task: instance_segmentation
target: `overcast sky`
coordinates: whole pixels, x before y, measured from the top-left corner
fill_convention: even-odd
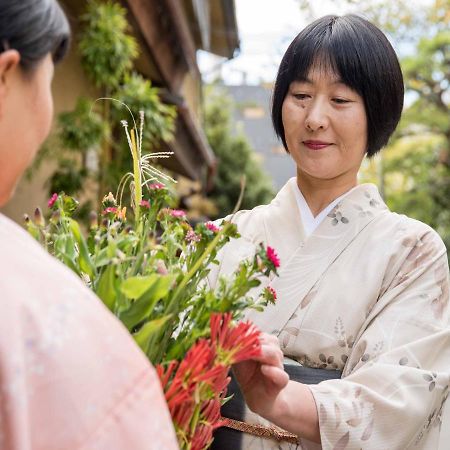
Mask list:
[[[291,41],[308,22],[305,14],[301,12],[297,0],[235,0],[238,27],[241,44],[240,55],[231,60],[226,62],[222,59],[203,52],[199,52],[199,65],[204,77],[205,81],[210,81],[218,75],[218,71],[221,66],[221,75],[227,84],[243,84],[244,80],[249,84],[257,84],[261,82],[270,82],[274,80],[278,65],[284,52]],[[343,14],[350,11],[337,8],[332,0],[318,0],[311,2],[314,16],[318,17],[328,14]],[[419,6],[430,0],[410,0]]]

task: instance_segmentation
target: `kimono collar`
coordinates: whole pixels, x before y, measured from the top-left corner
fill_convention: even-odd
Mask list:
[[[334,200],[330,203],[315,216],[313,214],[310,208],[299,187],[297,185],[297,189],[295,189],[296,198],[301,220],[302,221],[306,236],[309,237],[333,208],[347,195],[350,193],[353,188],[349,190]]]
[[[349,223],[372,217],[379,211],[387,208],[378,191],[377,187],[373,184],[359,184],[341,197],[337,203],[310,235],[307,234],[298,210],[297,196],[298,188],[296,177],[291,177],[268,206],[264,208],[263,223],[264,236],[263,240],[269,245],[275,248],[282,263],[288,261],[290,257],[297,248],[305,245],[306,241],[316,238],[317,236],[336,235],[336,230]],[[259,224],[256,228],[261,228]]]

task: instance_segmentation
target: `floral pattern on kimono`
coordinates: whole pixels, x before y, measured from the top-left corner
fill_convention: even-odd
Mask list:
[[[46,253],[36,241],[17,225],[0,214],[0,301],[1,305],[0,326],[0,448],[7,450],[109,450],[129,448],[140,450],[178,449],[170,417],[156,373],[126,330],[74,273]]]
[[[299,448],[307,449],[346,450],[413,449],[440,450],[441,431],[450,430],[450,422],[444,413],[450,380],[449,273],[445,246],[437,233],[425,224],[388,210],[374,185],[364,184],[352,189],[336,206],[310,236],[306,239],[300,215],[297,211],[294,191],[296,181],[293,177],[270,204],[238,213],[234,219],[242,236],[238,242],[228,244],[220,256],[220,265],[210,276],[212,285],[219,275],[231,273],[243,257],[250,256],[260,241],[277,249],[281,261],[280,276],[269,282],[278,294],[277,304],[268,306],[263,313],[249,311],[247,317],[254,321],[263,331],[277,335],[284,354],[306,366],[344,371],[342,379],[328,380],[309,386],[317,405],[321,438],[321,446],[302,440]],[[244,449],[249,450],[262,448],[263,440],[246,435]],[[292,448],[288,445],[265,440],[264,448],[277,449]],[[246,417],[248,422],[268,424],[265,420],[248,411]]]

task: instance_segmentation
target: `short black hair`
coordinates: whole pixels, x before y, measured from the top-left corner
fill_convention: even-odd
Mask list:
[[[66,53],[70,42],[70,27],[65,14],[56,0],[0,0],[0,50],[15,49],[21,54],[20,65],[26,71],[30,71],[50,52],[55,63],[60,61]]]
[[[342,16],[329,15],[316,20],[300,32],[290,44],[280,63],[272,97],[272,120],[275,131],[288,152],[282,120],[282,106],[290,85],[294,81],[304,81],[313,65],[325,66],[330,69],[349,87],[360,95],[364,101],[368,130],[366,154],[371,157],[387,144],[400,119],[403,106],[404,92],[403,77],[397,55],[385,35],[373,24],[358,15],[349,14]]]

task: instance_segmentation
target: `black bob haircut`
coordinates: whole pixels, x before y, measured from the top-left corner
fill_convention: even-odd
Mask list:
[[[50,53],[55,63],[59,62],[65,55],[68,49],[70,40],[70,28],[67,18],[56,0],[0,0],[0,51],[15,49],[21,54],[20,65],[25,72],[31,72],[46,55]]]
[[[329,15],[314,21],[296,36],[285,53],[279,67],[272,98],[272,120],[275,131],[288,152],[282,120],[282,106],[290,85],[294,81],[304,81],[313,65],[333,71],[349,87],[360,95],[364,101],[368,132],[366,153],[370,157],[377,153],[388,141],[400,119],[403,106],[404,88],[402,72],[395,52],[384,34],[375,26],[366,20],[356,15],[349,14],[342,16]]]

